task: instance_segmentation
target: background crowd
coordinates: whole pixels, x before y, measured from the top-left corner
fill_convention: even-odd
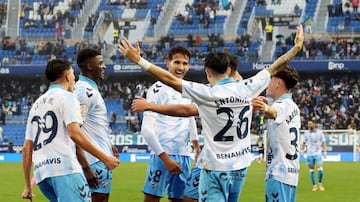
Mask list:
[[[308,120],[312,120],[321,125],[323,129],[360,129],[360,75],[348,73],[324,73],[320,75],[307,73],[302,73],[300,82],[296,87],[293,93],[294,100],[298,105],[301,111],[302,123],[302,129],[306,129]],[[107,103],[109,120],[112,120],[112,125],[113,133],[127,132],[132,133],[139,131],[141,122],[141,115],[131,112],[131,102],[137,96],[145,96],[148,87],[154,82],[151,78],[144,76],[129,76],[108,76],[99,87],[100,92],[102,93]],[[23,123],[23,127],[25,127],[24,121],[30,107],[36,98],[46,90],[48,85],[42,77],[25,77],[21,78],[2,78],[0,82],[0,89],[1,117],[0,124],[15,122]],[[261,113],[255,112],[252,124],[252,133],[261,135],[264,131],[265,127],[264,117]],[[189,79],[204,81],[203,75],[198,75],[190,75]],[[11,131],[4,131],[10,141],[11,139]],[[201,132],[201,125],[198,121],[199,133]],[[245,73],[244,78],[249,77]]]

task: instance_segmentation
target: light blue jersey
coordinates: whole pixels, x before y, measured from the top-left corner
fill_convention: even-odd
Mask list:
[[[81,106],[81,114],[83,118],[84,122],[81,128],[92,143],[100,150],[109,156],[113,156],[112,147],[110,136],[110,132],[109,123],[107,116],[107,111],[105,103],[99,91],[96,83],[87,77],[80,75],[79,77],[79,81],[76,82],[74,94],[79,101]],[[89,153],[85,151],[86,156],[88,161],[90,165],[98,161],[98,159]]]
[[[325,137],[322,131],[317,129],[313,130],[315,131],[306,131],[304,135],[304,143],[306,143],[307,151],[307,156],[321,156],[322,154],[322,145],[324,141],[325,143]]]
[[[33,141],[33,164],[34,176],[37,183],[41,183],[44,179],[58,176],[62,176],[77,173],[82,173],[82,169],[77,159],[76,154],[75,145],[68,134],[67,129],[67,125],[74,122],[82,123],[82,120],[80,112],[80,106],[78,101],[71,92],[66,91],[61,85],[52,84],[47,92],[38,98],[34,103],[30,111],[26,127],[25,139]]]

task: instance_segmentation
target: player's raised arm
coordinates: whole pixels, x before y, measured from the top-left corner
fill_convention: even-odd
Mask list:
[[[277,59],[274,63],[272,63],[268,69],[268,70],[272,76],[273,75],[284,65],[290,62],[292,58],[296,56],[297,54],[302,48],[304,40],[304,36],[302,24],[297,27],[296,36],[294,42],[295,43],[293,47],[288,51]]]
[[[182,92],[182,80],[176,77],[169,72],[160,67],[156,65],[151,63],[145,59],[140,56],[140,47],[138,42],[136,42],[135,47],[124,37],[121,41],[121,42],[118,46],[119,49],[122,55],[128,59],[132,62],[139,65],[141,68],[147,72],[153,77],[168,85],[176,90],[180,92]]]

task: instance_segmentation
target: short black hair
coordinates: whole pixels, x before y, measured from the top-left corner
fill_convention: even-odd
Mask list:
[[[62,77],[65,71],[70,69],[71,67],[71,65],[67,60],[63,59],[54,59],[50,61],[49,61],[46,67],[45,72],[46,78],[47,78],[49,82],[53,82]]]
[[[77,64],[80,69],[83,69],[90,61],[92,59],[99,55],[101,55],[101,51],[100,53],[98,50],[90,48],[84,48],[80,50],[77,56]]]
[[[218,73],[222,74],[225,73],[230,64],[230,59],[228,54],[219,52],[220,53],[209,53],[204,60],[205,64],[204,65],[205,67],[213,70]]]
[[[229,65],[233,71],[237,71],[238,66],[239,64],[239,60],[238,56],[235,55],[231,53],[227,52],[226,54],[228,54],[230,61]]]
[[[172,48],[171,48],[168,53],[167,56],[167,60],[172,60],[173,55],[178,54],[182,54],[188,57],[190,61],[191,54],[190,50],[182,46],[176,46]]]
[[[273,76],[279,78],[283,80],[287,88],[288,89],[292,89],[299,81],[299,75],[295,68],[289,66],[285,66],[285,68],[283,68]]]

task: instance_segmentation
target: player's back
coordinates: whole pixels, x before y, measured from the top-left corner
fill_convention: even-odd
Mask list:
[[[285,94],[282,98],[275,101],[272,107],[276,109],[277,113],[275,120],[270,118],[268,121],[268,131],[267,140],[268,144],[267,153],[267,163],[266,178],[272,176],[272,178],[291,185],[296,186],[298,182],[298,178],[300,166],[299,160],[300,156],[298,149],[299,145],[299,137],[301,124],[300,111],[297,105],[291,100],[291,94]]]
[[[252,112],[251,99],[259,95],[266,87],[270,80],[270,75],[267,70],[263,70],[253,77],[242,81],[235,81],[231,78],[224,79],[218,82],[213,87],[202,84],[187,81],[183,81],[183,96],[192,98],[197,105],[201,119],[205,141],[203,152],[203,157],[202,167],[211,170],[217,170],[221,171],[230,170],[238,170],[249,166],[252,160],[251,155],[250,132],[250,128],[252,117]]]
[[[57,176],[77,172],[81,172],[81,168],[77,161],[75,153],[75,145],[71,139],[67,132],[67,124],[75,122],[81,123],[82,119],[81,118],[79,104],[73,94],[64,90],[63,88],[58,85],[52,85],[49,90],[35,101],[30,111],[26,129],[26,139],[32,140],[34,144],[34,153],[33,157],[35,178],[37,182],[39,182],[46,177]]]

